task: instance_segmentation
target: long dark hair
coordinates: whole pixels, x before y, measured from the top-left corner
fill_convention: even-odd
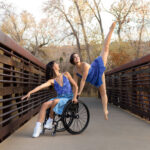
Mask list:
[[[70,63],[74,65],[75,65],[74,60],[74,55],[78,53],[72,53],[70,57]]]
[[[47,82],[50,78],[51,79],[55,78],[56,75],[54,69],[53,70],[53,66],[55,62],[56,61],[53,61],[49,62],[46,66],[46,80]]]

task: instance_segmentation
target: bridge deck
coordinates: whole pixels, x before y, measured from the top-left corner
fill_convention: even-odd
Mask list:
[[[51,149],[56,150],[142,150],[142,149],[146,150],[150,150],[150,124],[135,117],[126,112],[121,109],[114,107],[116,106],[109,105],[109,120],[105,121],[103,117],[102,106],[100,102],[97,98],[80,98],[89,106],[91,116],[89,125],[87,129],[83,133],[79,135],[72,135],[67,132],[57,133],[55,137],[52,137],[47,131],[45,135],[42,135],[38,138],[31,138],[31,137],[35,123],[37,117],[36,116],[18,130],[8,138],[0,144],[0,150],[28,150],[26,149],[35,150],[47,150]]]

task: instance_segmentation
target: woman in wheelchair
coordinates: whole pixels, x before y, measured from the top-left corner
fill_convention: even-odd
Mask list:
[[[53,120],[54,116],[54,112],[57,114],[62,114],[65,105],[71,98],[73,102],[76,103],[78,102],[77,97],[78,88],[76,83],[68,72],[62,73],[60,73],[60,71],[59,64],[58,64],[54,61],[50,61],[46,66],[46,76],[47,82],[46,82],[43,84],[28,92],[27,95],[23,96],[22,99],[22,100],[26,98],[29,99],[31,95],[32,94],[42,89],[46,88],[53,85],[57,93],[57,97],[53,98],[46,102],[42,104],[42,106],[39,113],[38,119],[36,123],[32,137],[37,137],[41,134],[42,130],[42,125],[45,119],[46,111],[49,107],[50,109],[50,115],[46,122],[44,126],[44,128],[51,129],[52,127]],[[73,95],[72,89],[70,83],[73,85],[74,89],[74,93]]]

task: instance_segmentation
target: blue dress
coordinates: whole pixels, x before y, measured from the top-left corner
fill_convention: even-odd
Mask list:
[[[55,99],[59,99],[59,100],[58,104],[54,107],[53,111],[57,114],[62,114],[65,104],[70,100],[72,100],[73,96],[72,88],[68,79],[68,78],[63,75],[63,86],[61,86],[56,82],[58,81],[54,80],[54,87],[57,93],[57,97],[50,99],[50,101],[53,101]]]
[[[106,68],[105,67],[101,56],[98,56],[92,63],[87,76],[86,81],[87,82],[88,82],[97,87],[97,88],[101,86],[100,85],[102,84],[102,75],[104,72]],[[78,72],[77,74],[81,79],[82,77]]]

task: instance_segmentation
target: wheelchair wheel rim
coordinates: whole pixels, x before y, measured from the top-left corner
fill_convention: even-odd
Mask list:
[[[84,131],[88,125],[89,121],[89,111],[87,107],[83,102],[79,101],[78,104],[71,104],[73,103],[67,104],[69,105],[65,108],[65,112],[63,113],[69,113],[70,111],[70,121],[71,121],[69,125],[67,121],[66,122],[66,117],[63,117],[63,123],[67,131],[71,133],[72,134],[78,134]],[[74,105],[75,106],[72,110],[71,107]]]

